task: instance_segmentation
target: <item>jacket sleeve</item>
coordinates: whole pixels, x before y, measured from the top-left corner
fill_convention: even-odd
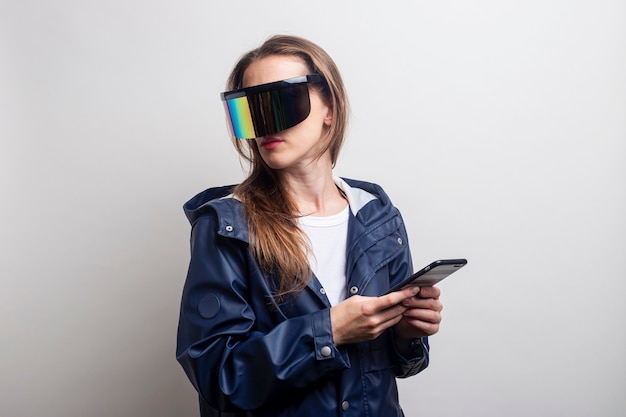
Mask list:
[[[190,264],[182,298],[177,343],[177,358],[202,399],[221,411],[250,410],[262,407],[278,397],[288,395],[290,391],[306,387],[318,380],[349,367],[349,360],[333,345],[329,309],[320,310],[313,313],[287,319],[267,303],[267,294],[251,294],[250,283],[252,279],[263,279],[255,262],[250,262],[250,255],[246,244],[238,240],[218,235],[217,220],[212,217],[206,216],[199,219],[192,227]],[[274,314],[276,324],[267,325],[267,314]],[[265,324],[261,325],[256,312],[263,314]]]
[[[394,357],[394,370],[398,378],[406,378],[415,375],[425,369],[429,363],[429,345],[427,337],[417,338],[412,340],[410,348],[411,355],[407,357],[399,353],[399,348],[397,345],[397,339],[394,334],[392,328],[392,335],[391,339],[393,344],[392,348]],[[390,276],[390,286],[394,286],[413,272],[412,260],[410,250],[408,243],[408,236],[403,220],[400,224],[399,232],[403,240],[406,244],[403,251],[389,263]],[[401,350],[405,352],[406,348]]]
[[[394,368],[397,378],[406,378],[415,375],[425,369],[426,369],[429,363],[429,345],[427,337],[413,339],[410,348],[412,355],[408,358],[400,354],[394,340],[394,350],[396,358],[396,363]]]

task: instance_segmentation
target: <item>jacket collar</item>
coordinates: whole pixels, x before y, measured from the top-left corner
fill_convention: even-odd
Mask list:
[[[183,209],[190,223],[194,224],[200,217],[208,215],[216,218],[219,224],[219,233],[224,236],[233,237],[248,242],[247,226],[242,203],[231,196],[234,185],[210,188],[201,192],[184,204]],[[348,200],[352,215],[365,228],[385,220],[393,210],[390,200],[380,186],[368,182],[338,177],[333,177],[336,184]]]
[[[334,179],[336,185],[341,191],[348,201],[352,213],[355,217],[359,211],[368,203],[376,198],[374,195],[362,188],[351,187],[343,178],[335,176]]]

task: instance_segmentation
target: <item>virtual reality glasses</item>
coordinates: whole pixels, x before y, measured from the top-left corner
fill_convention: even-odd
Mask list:
[[[221,98],[224,103],[225,109],[228,116],[231,133],[235,138],[244,139],[252,139],[274,134],[295,126],[306,119],[310,112],[309,83],[319,83],[325,80],[320,74],[313,74],[221,93]]]

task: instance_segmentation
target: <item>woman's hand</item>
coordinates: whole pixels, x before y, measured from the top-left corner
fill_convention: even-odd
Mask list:
[[[379,297],[353,296],[332,307],[330,311],[333,338],[335,345],[361,342],[375,339],[386,329],[398,324],[403,320],[409,320],[404,314],[410,310],[419,288],[411,287]]]
[[[407,308],[402,318],[395,327],[396,333],[400,338],[408,340],[419,337],[433,335],[439,331],[440,323],[442,319],[441,313],[443,306],[439,299],[440,295],[440,289],[436,287],[422,287],[417,295],[402,301],[402,305]]]

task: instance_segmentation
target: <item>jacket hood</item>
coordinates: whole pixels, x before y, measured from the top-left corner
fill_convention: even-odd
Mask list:
[[[204,190],[192,198],[183,205],[183,209],[188,220],[192,224],[204,213],[208,210],[210,210],[209,205],[210,202],[222,199],[231,195],[235,185],[229,185],[227,186],[215,187]]]
[[[396,212],[388,196],[380,186],[373,183],[345,178],[335,177],[336,184],[346,197],[349,203],[351,211],[354,217],[365,225],[374,223],[383,219]],[[191,224],[204,214],[215,210],[217,205],[226,206],[233,215],[243,213],[243,208],[239,201],[227,197],[231,196],[235,185],[210,188],[201,192],[184,204],[183,208],[186,216]],[[224,207],[217,211],[224,215]]]

